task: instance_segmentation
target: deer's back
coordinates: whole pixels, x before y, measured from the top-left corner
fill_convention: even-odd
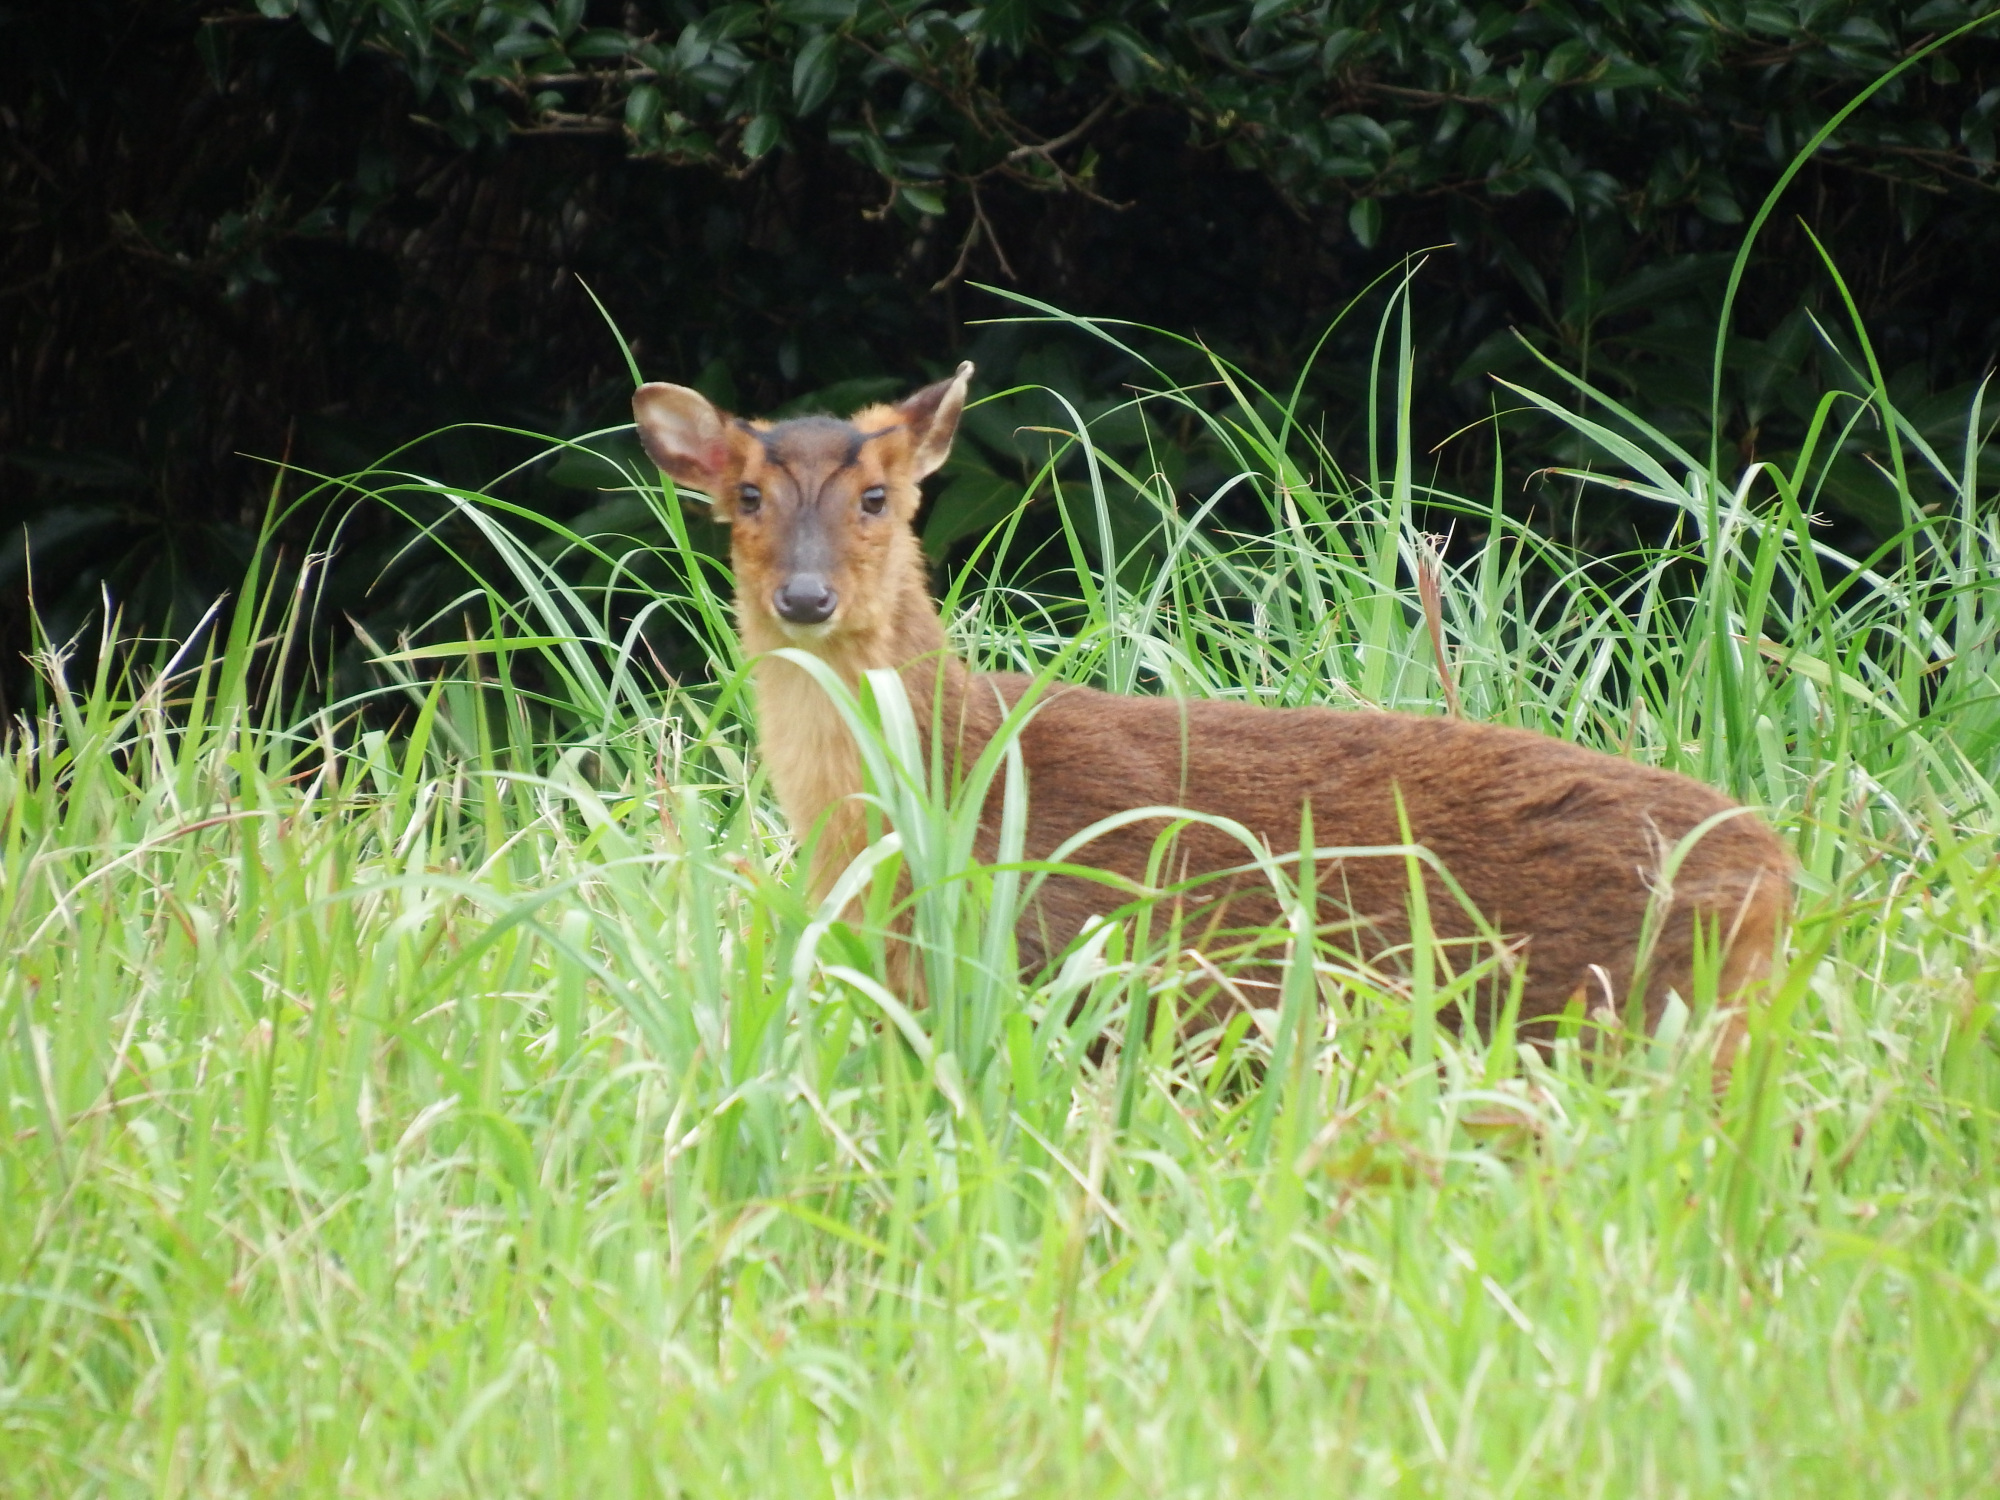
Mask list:
[[[1076,832],[1111,814],[1156,803],[1226,817],[1244,825],[1281,855],[1299,850],[1303,809],[1310,806],[1313,844],[1354,849],[1417,842],[1433,852],[1491,926],[1527,944],[1526,1016],[1559,1009],[1579,986],[1623,1002],[1648,904],[1668,851],[1704,820],[1737,806],[1706,784],[1527,731],[1409,714],[1129,697],[1066,686],[1048,690],[1020,741],[1029,779],[1028,856],[1045,857]],[[1765,824],[1741,811],[1706,832],[1679,866],[1649,972],[1655,1005],[1669,987],[1687,990],[1698,913],[1735,941],[1722,986],[1732,990],[1785,913],[1791,861]],[[1348,923],[1363,957],[1389,953],[1408,940],[1409,873],[1401,857],[1352,856],[1317,866],[1323,918]],[[1125,900],[1095,881],[1058,876],[1022,923],[1024,959],[1031,963],[1060,950],[1091,912],[1113,909]],[[1162,823],[1151,821],[1106,834],[1073,856],[1073,861],[1143,879]],[[1169,871],[1178,876],[1245,864],[1250,853],[1228,834],[1195,825],[1176,836]],[[1236,880],[1202,918],[1222,931],[1267,925],[1279,912],[1254,878]],[[1476,923],[1430,879],[1430,910],[1440,936],[1470,940]],[[1000,674],[974,680],[1010,704],[1027,690],[1029,679]]]

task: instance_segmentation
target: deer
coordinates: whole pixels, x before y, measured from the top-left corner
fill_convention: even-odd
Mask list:
[[[918,724],[969,766],[1026,699],[1032,711],[1015,717],[1027,791],[1024,857],[1044,861],[1082,831],[1130,809],[1179,808],[1211,820],[1127,819],[1069,854],[1023,909],[1015,936],[1024,976],[1044,969],[1095,919],[1114,915],[1159,864],[1156,843],[1166,831],[1177,876],[1210,879],[1199,914],[1201,935],[1269,931],[1284,916],[1270,882],[1245,875],[1246,846],[1218,822],[1229,819],[1280,853],[1299,850],[1302,825],[1317,845],[1346,852],[1314,871],[1318,915],[1364,962],[1391,966],[1411,952],[1417,900],[1437,945],[1494,943],[1522,1038],[1548,1037],[1563,1014],[1634,1015],[1655,1029],[1674,995],[1691,1000],[1697,967],[1715,977],[1722,1067],[1743,1033],[1744,1006],[1769,969],[1789,911],[1792,861],[1776,834],[1754,814],[1700,781],[1532,731],[1442,715],[1127,695],[972,669],[950,649],[915,526],[923,482],[950,454],[974,369],[970,363],[898,402],[871,405],[849,416],[745,421],[690,388],[656,381],[637,388],[632,407],[645,452],[672,482],[710,497],[714,518],[729,527],[738,635],[752,670],[759,750],[788,825],[810,852],[809,892],[821,901],[868,840],[862,761],[844,715],[810,670],[781,652],[809,653],[852,690],[873,670],[899,674]],[[1415,897],[1409,860],[1354,854],[1420,846],[1450,880],[1426,879]],[[1225,1008],[1246,1004],[1244,986],[1226,980]],[[1079,864],[1124,877],[1107,883],[1073,872]],[[992,829],[982,826],[981,859],[992,857]]]

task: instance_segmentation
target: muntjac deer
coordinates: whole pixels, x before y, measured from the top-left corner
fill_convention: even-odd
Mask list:
[[[1702,783],[1523,730],[1410,714],[1120,696],[1066,684],[1046,690],[1019,737],[1029,793],[1026,857],[1046,858],[1079,830],[1122,810],[1165,805],[1230,818],[1266,840],[1276,854],[1296,853],[1307,808],[1315,845],[1357,849],[1417,841],[1436,856],[1489,926],[1525,964],[1520,1019],[1559,1014],[1574,998],[1621,1012],[1638,980],[1650,1027],[1672,991],[1689,993],[1700,943],[1709,943],[1721,997],[1735,1000],[1766,969],[1789,904],[1790,858],[1768,827]],[[761,749],[786,817],[802,841],[815,835],[812,887],[822,898],[865,840],[860,758],[839,710],[808,672],[772,652],[788,646],[814,654],[853,687],[869,669],[899,670],[921,727],[955,740],[960,765],[970,765],[1033,681],[1013,674],[974,674],[949,652],[913,525],[921,481],[947,458],[973,369],[967,362],[951,378],[850,417],[748,422],[723,413],[691,388],[647,383],[633,397],[638,429],[649,455],[675,481],[713,497],[715,519],[731,525],[739,635],[754,663]],[[1363,960],[1392,963],[1410,941],[1411,880],[1403,858],[1352,857],[1315,872],[1325,920]],[[1120,892],[1080,876],[1052,876],[1020,920],[1019,953],[1028,972],[1057,956],[1090,916],[1126,904]],[[1162,821],[1126,824],[1069,859],[1143,881]],[[1267,885],[1239,875],[1203,915],[1212,930],[1256,931],[1281,916]],[[1241,869],[1248,856],[1239,840],[1193,823],[1176,834],[1175,875]],[[1433,934],[1466,943],[1481,930],[1435,878],[1427,882]],[[1703,823],[1707,825],[1663,884],[1665,854]]]

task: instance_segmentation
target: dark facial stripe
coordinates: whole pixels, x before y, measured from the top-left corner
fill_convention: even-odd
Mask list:
[[[903,423],[864,432],[836,419],[809,417],[789,420],[763,430],[740,418],[733,419],[737,428],[758,440],[766,464],[789,477],[802,498],[806,498],[802,474],[818,471],[822,476],[816,493],[808,498],[815,506],[832,478],[857,466],[864,444],[902,429]]]
[[[902,429],[898,425],[867,432],[853,430],[846,457],[839,467],[844,469],[853,467],[858,462],[862,447],[868,442]]]

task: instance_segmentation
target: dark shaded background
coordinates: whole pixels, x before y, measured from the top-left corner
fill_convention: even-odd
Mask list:
[[[1661,85],[1658,118],[1592,125],[1572,89],[1534,105],[1600,203],[1508,182],[1394,177],[1392,152],[1366,182],[1314,167],[1312,128],[1206,109],[1200,43],[1172,90],[1142,86],[1074,51],[1088,12],[1031,5],[1017,44],[983,61],[1021,139],[1047,141],[1086,125],[1054,181],[946,166],[932,214],[884,192],[895,181],[838,124],[905,83],[881,74],[786,122],[780,143],[748,161],[739,140],[757,97],[696,79],[688,96],[716,116],[705,150],[651,151],[609,105],[580,124],[507,83],[468,85],[456,124],[403,57],[313,9],[175,0],[75,0],[0,8],[0,328],[7,360],[0,406],[0,714],[24,707],[30,600],[56,640],[89,628],[109,597],[129,633],[182,631],[240,581],[256,532],[285,457],[304,471],[339,475],[458,421],[569,435],[621,420],[630,381],[586,282],[629,335],[647,376],[680,379],[753,413],[825,391],[830,401],[912,383],[971,351],[988,389],[1038,379],[1103,405],[1137,372],[1079,336],[970,326],[1016,310],[968,283],[1000,283],[1071,310],[1196,335],[1266,380],[1287,384],[1330,318],[1385,268],[1436,245],[1419,284],[1420,436],[1429,444],[1492,411],[1491,371],[1534,379],[1514,329],[1706,447],[1707,353],[1729,253],[1788,153],[1759,110],[1821,119],[1879,67],[1980,6],[1780,5],[1796,35],[1719,52],[1714,84]],[[1837,257],[1900,401],[1945,442],[2000,341],[2000,215],[1991,160],[2000,45],[1972,37],[1883,103],[1849,145],[1810,164],[1759,246],[1733,345],[1727,439],[1744,460],[1783,453],[1815,394],[1855,358],[1838,300],[1798,222],[1808,221]],[[320,616],[327,632],[352,613],[387,638],[463,588],[463,574],[434,550],[405,551],[407,519],[366,506],[347,522]],[[1252,7],[1218,7],[1216,79],[1337,122],[1369,102],[1430,122],[1449,102],[1401,97],[1392,61],[1312,73],[1327,100],[1231,61]],[[1537,498],[1524,471],[1555,456],[1556,432],[1519,419],[1507,447],[1524,460],[1507,493],[1590,547],[1615,546],[1660,518]],[[1368,307],[1323,354],[1310,397],[1338,451],[1355,455],[1376,308]],[[1865,431],[1827,496],[1833,533],[1857,546],[1895,526],[1868,469]],[[457,431],[399,462],[458,482],[479,483],[524,451],[505,433]],[[718,7],[592,3],[572,22],[669,42]],[[741,88],[781,97],[799,39],[779,6],[760,10]],[[1483,426],[1441,450],[1440,476],[1478,495],[1491,483],[1493,427]],[[552,515],[580,515],[602,497],[545,465],[509,491]],[[1655,186],[1670,138],[1695,142],[1681,202]],[[321,517],[309,506],[284,533],[294,563]],[[1566,11],[1484,6],[1527,29]],[[1309,41],[1337,18],[1286,6]],[[996,441],[977,458],[1005,477],[1014,458]],[[1208,456],[1192,445],[1181,478],[1198,489]],[[1840,28],[1881,15],[1863,47]],[[1431,6],[1440,28],[1471,7]],[[1552,77],[1555,52],[1527,52]]]

